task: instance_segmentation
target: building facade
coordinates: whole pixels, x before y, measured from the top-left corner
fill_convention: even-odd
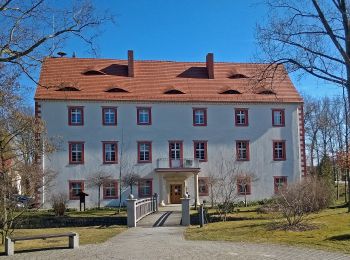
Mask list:
[[[97,206],[97,190],[88,179],[98,171],[110,176],[101,188],[101,204],[105,206],[117,206],[121,195],[123,203],[131,191],[125,186],[119,193],[120,177],[134,172],[142,177],[133,188],[133,194],[137,197],[148,197],[155,193],[159,194],[159,201],[165,204],[178,203],[186,191],[196,204],[209,198],[209,176],[214,176],[220,162],[229,161],[239,173],[237,179],[237,193],[251,200],[256,200],[270,197],[282,187],[299,180],[305,172],[305,154],[304,149],[302,100],[282,68],[274,81],[255,84],[253,78],[257,70],[265,65],[258,64],[214,63],[213,54],[208,54],[206,63],[151,61],[134,61],[133,53],[129,51],[127,60],[84,59],[76,58],[47,58],[44,62],[36,95],[36,115],[45,121],[49,137],[59,137],[61,141],[60,149],[52,155],[41,158],[43,168],[54,170],[57,174],[51,189],[44,190],[41,201],[47,205],[51,195],[62,191],[70,197],[69,207],[78,207],[78,193],[83,189],[87,194],[87,207]],[[240,176],[254,176],[251,182],[240,183]]]

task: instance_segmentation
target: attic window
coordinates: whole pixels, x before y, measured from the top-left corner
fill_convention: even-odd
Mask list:
[[[242,93],[238,91],[233,89],[228,89],[230,90],[226,90],[219,93],[221,94],[240,94]]]
[[[236,79],[247,78],[249,77],[243,74],[237,73],[235,74],[234,74],[228,77],[228,78],[232,79]]]
[[[75,87],[62,87],[57,90],[55,91],[81,91]]]
[[[106,74],[102,71],[98,69],[94,68],[89,68],[85,70],[82,73],[85,75],[104,75]]]
[[[128,93],[130,92],[126,90],[121,88],[113,87],[114,88],[110,88],[105,91],[105,92],[112,93]]]
[[[169,89],[171,90],[167,90],[163,93],[166,94],[185,94],[185,93],[179,90],[175,89]]]
[[[264,90],[260,91],[256,94],[270,95],[276,95],[276,93],[274,91],[270,90]]]

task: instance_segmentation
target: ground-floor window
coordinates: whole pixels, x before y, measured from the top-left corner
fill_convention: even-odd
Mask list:
[[[274,190],[275,194],[279,193],[281,190],[287,187],[287,177],[285,176],[274,176]]]
[[[106,182],[103,187],[103,193],[104,199],[114,199],[118,198],[118,182],[114,180],[111,181],[107,182]]]
[[[198,186],[199,196],[208,196],[209,194],[209,178],[207,177],[199,177],[198,180]]]
[[[237,180],[237,191],[239,195],[250,195],[251,193],[251,179],[252,178],[243,176],[244,177],[238,177]]]
[[[69,196],[70,200],[79,200],[79,193],[83,191],[84,189],[84,181],[69,181]]]
[[[152,179],[141,179],[139,180],[139,184],[138,191],[139,197],[148,197],[152,196]]]

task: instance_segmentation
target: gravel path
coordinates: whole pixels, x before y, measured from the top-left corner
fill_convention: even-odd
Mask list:
[[[214,241],[188,241],[184,239],[183,234],[185,228],[180,226],[174,226],[179,220],[179,212],[173,212],[168,217],[161,227],[149,227],[159,217],[166,213],[161,211],[158,215],[148,216],[142,223],[142,227],[130,229],[112,238],[105,243],[93,245],[85,245],[76,250],[68,249],[63,249],[42,251],[26,253],[19,253],[7,259],[48,259],[52,260],[59,259],[139,259],[232,259],[238,260],[243,259],[247,260],[274,259],[282,260],[286,259],[295,260],[299,259],[316,260],[350,259],[350,255],[346,255],[310,249],[292,247],[280,245],[241,243],[237,243]]]

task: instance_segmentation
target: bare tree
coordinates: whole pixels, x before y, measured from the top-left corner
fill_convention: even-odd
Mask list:
[[[229,213],[234,209],[234,205],[238,200],[241,195],[238,189],[238,185],[242,185],[244,191],[247,196],[247,185],[251,184],[248,182],[254,179],[248,174],[242,173],[235,161],[231,159],[226,159],[222,154],[216,162],[210,166],[209,182],[210,190],[210,197],[212,206],[216,206],[219,215],[222,220],[226,221],[228,212]]]
[[[4,76],[4,80],[0,88],[0,95],[2,103],[0,107],[0,230],[3,239],[8,233],[13,231],[15,220],[19,219],[27,209],[27,207],[17,209],[18,203],[14,195],[19,191],[15,188],[20,182],[23,194],[29,197],[35,197],[37,203],[40,207],[40,192],[42,192],[42,187],[49,185],[54,176],[54,172],[49,170],[43,171],[39,163],[43,155],[49,156],[57,148],[57,144],[51,139],[47,138],[46,133],[45,125],[40,119],[36,118],[21,106],[21,100],[16,91],[18,74],[11,74],[12,70],[3,64],[0,64],[0,68],[10,73]]]
[[[255,174],[251,173],[241,173],[240,175],[239,173],[237,180],[237,184],[239,188],[239,191],[237,192],[241,193],[242,192],[244,196],[244,204],[247,208],[247,195],[251,193],[250,192],[249,188],[252,183],[257,181],[258,179],[258,178]]]
[[[130,187],[130,194],[133,194],[133,186],[137,185],[140,179],[140,175],[137,173],[131,172],[129,172],[124,175],[123,175],[122,179],[122,183],[123,187]]]
[[[14,111],[5,119],[0,119],[0,191],[1,195],[0,210],[1,214],[0,221],[0,229],[4,238],[11,229],[14,228],[14,221],[20,217],[25,212],[26,208],[17,211],[16,204],[13,200],[13,194],[15,194],[14,185],[20,180],[25,194],[30,197],[36,197],[36,203],[40,206],[39,196],[41,187],[48,186],[53,177],[53,172],[49,171],[43,171],[38,163],[38,158],[42,157],[45,152],[46,157],[53,151],[53,147],[48,140],[45,140],[44,132],[45,130],[43,124],[34,117],[19,111]],[[39,133],[41,136],[40,142],[36,137]]]
[[[106,184],[111,181],[112,177],[111,175],[106,173],[107,172],[100,171],[96,171],[94,172],[88,176],[87,181],[88,185],[91,187],[97,187],[98,191],[98,207],[100,210],[101,194],[101,188]]]
[[[112,19],[106,10],[99,12],[94,6],[91,1],[67,1],[59,5],[55,1],[43,0],[24,1],[18,0],[0,0],[0,16],[2,27],[0,34],[0,63],[5,63],[14,65],[19,69],[24,72],[33,80],[31,73],[32,69],[39,65],[45,56],[50,56],[59,49],[62,48],[67,39],[74,37],[83,41],[95,51],[94,40],[98,34],[98,29],[103,23]]]
[[[265,54],[264,61],[269,63],[266,69],[273,73],[279,65],[284,64],[289,72],[293,72],[298,71],[302,74],[307,74],[336,85],[345,88],[347,92],[347,103],[350,103],[350,5],[350,0],[337,0],[329,1],[307,0],[309,1],[299,0],[292,1],[284,0],[266,0],[269,10],[268,16],[270,19],[264,24],[260,24],[257,29],[257,39],[261,48]],[[349,173],[347,173],[348,180],[350,183]],[[348,151],[348,145],[344,148]],[[350,213],[350,202],[348,209]],[[350,189],[348,191],[350,195]]]

